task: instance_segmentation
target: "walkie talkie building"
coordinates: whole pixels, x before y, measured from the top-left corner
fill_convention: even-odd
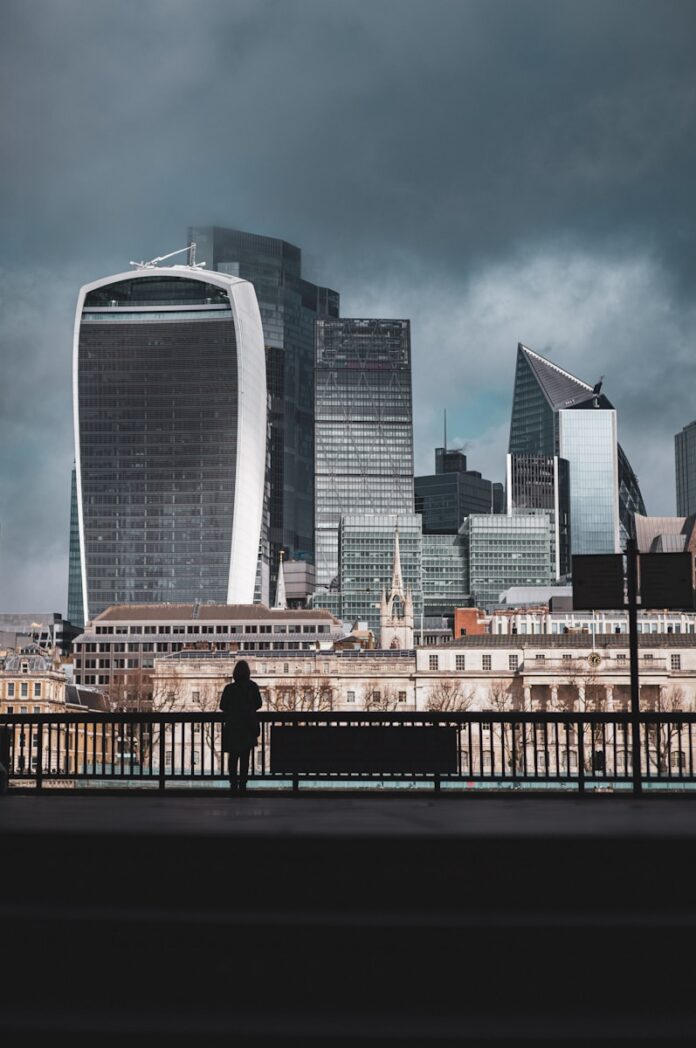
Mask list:
[[[238,278],[185,266],[148,267],[89,283],[79,293],[74,335],[73,378],[77,530],[84,621],[115,603],[155,603],[201,601],[252,603],[262,516],[266,458],[266,381],[264,346],[260,314],[253,285]]]

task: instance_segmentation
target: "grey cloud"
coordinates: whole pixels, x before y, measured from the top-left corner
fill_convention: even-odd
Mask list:
[[[435,0],[355,0],[347,5],[316,0],[59,0],[5,0],[0,48],[0,127],[4,148],[0,224],[5,272],[2,311],[3,386],[0,421],[3,502],[0,539],[0,607],[64,603],[70,444],[69,362],[73,303],[79,283],[182,245],[188,224],[218,222],[285,237],[303,246],[310,276],[342,290],[345,314],[394,311],[413,319],[419,461],[428,468],[446,396],[462,435],[472,440],[472,464],[500,478],[516,341],[521,338],[587,378],[603,373],[620,412],[621,435],[655,512],[672,510],[672,432],[696,415],[692,386],[696,73],[692,57],[696,10],[690,0]],[[52,383],[39,411],[26,407],[39,377]]]

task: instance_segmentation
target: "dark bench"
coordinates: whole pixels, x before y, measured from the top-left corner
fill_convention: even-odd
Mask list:
[[[438,776],[457,773],[457,729],[449,726],[348,726],[274,725],[271,729],[270,761],[272,774],[305,775],[345,774],[400,775],[414,774]]]

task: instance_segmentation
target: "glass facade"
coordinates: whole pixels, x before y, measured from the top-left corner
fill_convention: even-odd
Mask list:
[[[568,461],[570,490],[571,554],[613,553],[620,552],[617,445],[616,436],[616,411],[603,409],[589,410],[563,410],[558,412],[559,447],[562,457]]]
[[[266,399],[261,325],[251,285],[218,277],[215,282],[168,269],[153,275],[140,272],[83,289],[78,306],[79,328],[74,355],[77,433],[77,500],[81,508],[80,541],[83,545],[86,571],[85,613],[92,617],[111,604],[230,600],[234,593],[251,603],[259,538],[265,455]],[[244,494],[244,504],[236,506],[237,490]]]
[[[312,600],[313,607],[329,609],[339,618],[347,622],[366,621],[378,638],[380,630],[380,600],[383,588],[388,591],[391,586],[395,543],[395,533],[398,525],[401,564],[404,587],[412,590],[416,626],[419,622],[423,607],[422,532],[420,516],[411,514],[361,514],[347,515],[341,518],[339,533],[340,560],[339,571],[340,590],[333,592],[316,592]]]
[[[567,457],[560,446],[559,413],[571,411],[582,412],[613,411],[613,406],[601,389],[601,382],[595,388],[583,382],[520,343],[518,348],[509,445],[509,453],[516,454]],[[631,530],[633,513],[646,513],[637,478],[623,450],[616,441],[616,427],[614,423],[614,448],[612,452],[616,466],[616,478],[600,498],[611,500],[617,490],[618,504],[618,541],[622,549]],[[581,521],[572,522],[574,500],[571,475],[571,553],[579,553],[597,544],[597,536],[594,532],[583,539]],[[572,536],[580,544],[573,548]],[[576,455],[582,450],[576,445]],[[595,447],[593,455],[600,453]]]
[[[512,586],[549,586],[553,580],[550,555],[552,527],[549,515],[542,512],[520,513],[512,516],[494,515],[471,515],[465,521],[461,531],[467,549],[469,572],[469,588],[474,604],[478,607],[487,610],[498,604],[501,593]]]
[[[467,548],[464,536],[460,534],[424,534],[422,541],[422,569],[424,610],[426,616],[451,615],[455,607],[466,606],[469,602],[469,588]]]
[[[301,249],[282,240],[219,227],[194,227],[189,229],[189,241],[197,244],[197,260],[212,269],[251,281],[256,291],[263,326],[270,411],[269,452],[269,530],[270,588],[274,592],[280,549],[293,557],[313,559],[314,547],[314,364],[315,324],[318,317],[339,317],[339,294],[333,290],[315,285],[301,278]]]
[[[696,420],[688,425],[679,433],[675,435],[676,498],[676,511],[678,516],[686,517],[696,514]]]
[[[71,483],[71,501],[69,551],[68,605],[67,618],[75,626],[84,626],[83,615],[84,603],[83,599],[78,510],[76,470],[73,464]]]
[[[515,513],[521,511],[539,510],[549,513],[552,525],[552,569],[556,578],[566,575],[570,572],[570,487],[568,461],[556,456],[546,456],[515,453],[508,455],[508,513]]]
[[[339,568],[339,525],[344,514],[414,513],[410,324],[408,320],[319,319],[316,326],[315,455],[316,508],[315,513],[316,582],[318,589],[334,586]]]

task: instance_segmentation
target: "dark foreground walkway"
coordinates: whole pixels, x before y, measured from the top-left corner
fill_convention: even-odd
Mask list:
[[[68,1035],[75,1044],[145,1043],[230,1044],[526,1044],[695,1043],[696,801],[686,797],[633,799],[608,796],[579,798],[323,797],[95,795],[75,794],[15,795],[0,799],[0,925],[4,940],[0,1003],[0,1028],[19,1037]]]

